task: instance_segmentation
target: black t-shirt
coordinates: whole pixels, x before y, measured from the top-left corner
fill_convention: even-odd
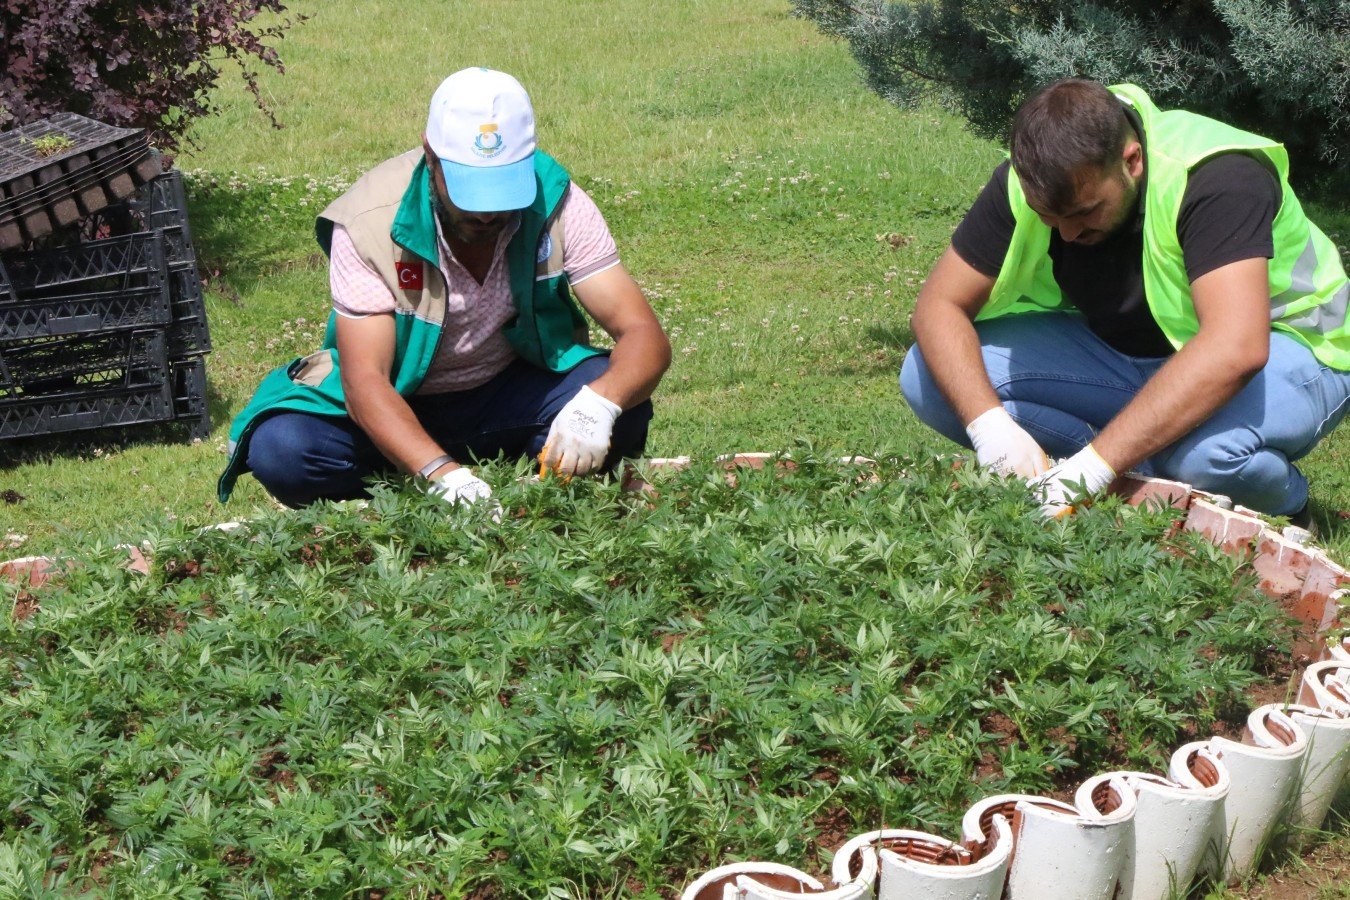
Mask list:
[[[1267,160],[1234,152],[1211,157],[1191,170],[1176,224],[1188,279],[1192,282],[1210,271],[1243,259],[1273,257],[1272,223],[1282,201],[1281,186]],[[1169,356],[1174,350],[1151,315],[1145,297],[1142,266],[1144,184],[1141,189],[1135,214],[1118,233],[1096,245],[1081,245],[1063,241],[1057,230],[1052,230],[1050,248],[1054,277],[1065,297],[1083,314],[1090,329],[1113,348],[1132,357]],[[1014,221],[1008,197],[1008,161],[999,166],[951,238],[953,248],[964,261],[988,277],[997,277],[1013,235]]]

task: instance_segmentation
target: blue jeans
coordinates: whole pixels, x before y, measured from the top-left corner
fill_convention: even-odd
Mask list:
[[[511,458],[536,457],[542,448],[555,415],[586,385],[607,371],[609,358],[592,357],[565,374],[552,373],[518,360],[483,386],[463,391],[409,397],[408,402],[423,427],[455,460],[464,463],[501,456]],[[367,496],[365,480],[374,474],[394,472],[397,468],[379,452],[366,433],[349,418],[332,418],[285,411],[269,417],[256,427],[248,446],[247,465],[267,491],[287,506],[300,507],[321,499],[339,500]],[[619,415],[602,471],[611,471],[621,459],[642,455],[653,408],[649,399]]]
[[[1293,465],[1335,428],[1350,407],[1350,373],[1324,367],[1302,343],[1272,331],[1268,364],[1235,396],[1196,429],[1135,468],[1142,473],[1189,483],[1203,490],[1228,495],[1241,504],[1276,516],[1298,512],[1308,502],[1307,478]],[[1130,357],[1113,349],[1089,330],[1080,316],[1070,313],[1042,313],[1009,316],[976,323],[985,368],[997,395],[1013,418],[1053,457],[1066,457],[1080,450],[1129,403],[1167,359]],[[921,421],[952,440],[970,447],[964,426],[939,391],[916,345],[908,352],[900,374],[900,390]]]

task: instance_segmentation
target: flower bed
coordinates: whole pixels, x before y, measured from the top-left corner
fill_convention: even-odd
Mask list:
[[[866,468],[804,458],[772,472],[700,464],[661,476],[657,501],[589,481],[510,484],[498,493],[511,515],[504,524],[447,522],[441,504],[385,490],[367,508],[327,507],[255,520],[231,531],[169,533],[152,541],[148,577],[127,570],[116,548],[59,569],[45,591],[12,584],[18,614],[5,626],[12,695],[1,713],[11,750],[0,772],[5,875],[63,888],[136,890],[193,885],[211,895],[268,884],[278,894],[355,889],[544,896],[667,896],[707,866],[756,856],[819,870],[848,836],[886,826],[956,834],[964,809],[994,794],[1046,794],[1072,805],[1078,783],[1107,769],[1165,770],[1177,745],[1243,727],[1254,691],[1267,693],[1293,670],[1290,629],[1258,589],[1261,576],[1194,530],[1178,530],[1176,511],[1133,511],[1114,498],[1063,525],[1042,526],[1020,488],[944,462],[888,459]],[[1291,596],[1305,596],[1313,563]]]

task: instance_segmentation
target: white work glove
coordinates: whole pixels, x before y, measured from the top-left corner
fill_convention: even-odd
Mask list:
[[[1113,482],[1117,477],[1116,473],[1089,444],[1075,455],[1061,462],[1039,477],[1028,482],[1040,501],[1042,514],[1048,518],[1058,519],[1075,513],[1075,501],[1084,505]]]
[[[601,467],[609,450],[613,426],[623,409],[584,385],[576,396],[566,404],[553,421],[540,460],[544,467],[565,476],[584,474]]]
[[[466,506],[482,502],[490,504],[490,514],[495,522],[500,522],[502,515],[502,508],[499,502],[492,498],[492,492],[487,483],[477,477],[470,468],[462,466],[451,470],[428,482],[427,493],[445,501],[453,506],[461,504]]]
[[[1015,422],[1002,405],[994,407],[972,420],[966,430],[981,467],[990,468],[1002,475],[1018,475],[1028,479],[1037,476],[1050,469],[1049,460],[1035,439]]]

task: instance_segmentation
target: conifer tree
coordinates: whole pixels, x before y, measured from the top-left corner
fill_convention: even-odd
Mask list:
[[[1037,86],[1065,76],[1089,77],[1105,83],[1132,82],[1146,89],[1162,108],[1179,107],[1206,114],[1284,142],[1295,158],[1296,175],[1350,167],[1350,0],[1018,0],[792,0],[796,12],[848,42],[872,89],[900,105],[935,99],[965,116],[979,134],[1001,139],[1018,104]]]

